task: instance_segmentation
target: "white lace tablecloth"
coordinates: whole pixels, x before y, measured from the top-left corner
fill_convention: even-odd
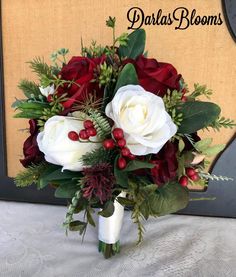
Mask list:
[[[61,226],[67,207],[19,203],[0,201],[0,277],[6,277],[68,277],[104,277],[161,276],[169,277],[188,276],[215,277],[236,276],[236,219],[229,219],[174,215],[163,217],[159,219],[152,219],[145,223],[146,235],[143,244],[138,247],[135,244],[137,234],[135,225],[131,223],[129,212],[125,212],[125,217],[121,242],[122,249],[120,254],[106,261],[97,251],[97,230],[92,227],[88,228],[83,245],[80,236],[76,233],[70,233],[67,238]]]

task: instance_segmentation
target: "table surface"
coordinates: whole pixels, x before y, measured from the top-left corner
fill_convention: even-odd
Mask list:
[[[70,232],[66,237],[62,225],[67,207],[0,201],[0,277],[49,277],[53,276],[58,277],[88,277],[92,276],[101,277],[115,276],[124,277],[154,276],[177,277],[181,276],[208,277],[236,276],[236,219],[172,215],[156,219],[151,219],[145,222],[146,233],[144,242],[139,246],[135,245],[137,233],[136,227],[131,221],[129,212],[125,212],[124,222],[121,237],[121,253],[109,260],[105,260],[102,255],[97,252],[97,229],[92,227],[88,228],[83,245],[79,234]]]

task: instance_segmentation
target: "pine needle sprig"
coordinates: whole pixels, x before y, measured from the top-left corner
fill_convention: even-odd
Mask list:
[[[116,156],[116,152],[113,150],[107,150],[101,147],[101,148],[96,149],[83,155],[81,159],[84,166],[94,166],[98,164],[109,163],[114,160]]]
[[[49,79],[54,79],[54,77],[52,73],[51,67],[45,63],[43,58],[37,57],[36,56],[33,60],[28,62],[30,65],[30,67],[34,73],[36,73],[40,79],[44,76],[45,77]]]
[[[199,172],[199,175],[201,178],[219,181],[233,181],[234,179],[230,177],[224,176],[220,176],[222,175],[216,176],[218,175],[203,172]]]
[[[42,95],[41,94],[41,93],[39,89],[39,86],[34,82],[29,81],[25,79],[24,79],[22,80],[21,80],[18,86],[18,88],[22,90],[26,97],[30,99],[33,98],[37,98]]]
[[[34,183],[37,184],[38,181],[40,176],[44,171],[47,167],[47,163],[43,162],[42,163],[35,165],[30,166],[23,171],[22,171],[19,173],[17,175],[14,179],[14,181],[17,187],[25,187],[30,185]]]

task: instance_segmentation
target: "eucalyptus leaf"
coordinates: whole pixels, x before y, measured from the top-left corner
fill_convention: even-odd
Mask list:
[[[199,151],[200,152],[201,152],[207,149],[211,144],[213,140],[212,138],[205,138],[207,139],[203,139],[199,141],[194,144],[195,149]]]
[[[134,201],[123,197],[117,197],[117,201],[123,206],[133,206],[135,204]]]
[[[99,215],[107,218],[108,217],[112,216],[114,212],[114,203],[111,201],[107,201],[109,202],[106,202],[102,211],[98,212]]]
[[[134,161],[130,161],[127,165],[125,169],[122,171],[127,172],[128,172],[140,169],[148,168],[150,169],[154,167],[155,165],[149,162],[140,161],[136,160],[132,160]]]
[[[136,71],[134,65],[130,63],[129,63],[125,65],[120,73],[120,74],[117,81],[113,96],[114,96],[116,92],[119,88],[130,84],[134,85],[138,85],[139,83]]]
[[[118,50],[118,53],[120,57],[125,57],[133,59],[136,59],[139,55],[143,54],[145,47],[146,38],[146,34],[144,29],[139,29],[132,32],[132,33],[128,35],[128,41],[126,46],[120,46]]]
[[[217,145],[210,147],[209,147],[203,151],[202,150],[202,154],[206,155],[207,156],[212,156],[216,155],[222,151],[223,149],[224,151],[225,145],[226,144],[220,144],[222,145]]]
[[[148,201],[149,206],[150,210],[150,213],[155,216],[161,216],[172,213],[176,212],[186,207],[189,201],[189,193],[187,189],[182,187],[177,183],[172,182],[167,184],[160,188],[159,187],[156,193],[154,193],[150,194],[150,195],[146,201]]]
[[[92,216],[91,212],[88,210],[87,211],[87,217],[88,223],[94,227],[96,227],[96,225]]]
[[[54,195],[56,196],[54,197],[61,198],[72,198],[75,194],[77,190],[78,192],[78,185],[74,184],[72,184],[68,183],[67,185],[65,184],[59,186],[56,190]]]
[[[181,122],[181,124],[178,129],[178,133],[186,134],[190,134],[195,132],[201,129],[205,128],[215,121],[219,116],[221,110],[219,106],[213,103],[209,102],[194,101],[192,102],[187,102],[183,103],[178,107],[177,112],[181,113],[183,115],[183,119]]]
[[[81,234],[85,231],[87,224],[86,222],[81,222],[83,221],[75,220],[77,221],[70,222],[69,226],[69,230],[72,231],[79,231],[80,235]]]

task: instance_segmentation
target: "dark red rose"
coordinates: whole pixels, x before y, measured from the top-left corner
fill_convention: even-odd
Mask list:
[[[155,167],[151,169],[151,174],[154,182],[158,185],[162,185],[167,182],[175,178],[176,176],[177,171],[178,167],[178,163],[176,155],[178,148],[177,150],[177,145],[171,142],[167,142],[158,154],[154,155],[152,159],[152,163],[155,164]]]
[[[23,148],[24,159],[21,159],[20,161],[23,166],[26,167],[30,166],[32,164],[36,164],[42,161],[44,156],[42,152],[40,152],[36,139],[38,134],[38,128],[35,120],[29,120],[30,128],[30,135],[26,140],[24,143]]]
[[[97,66],[101,64],[105,61],[105,55],[98,58],[76,57],[76,56],[69,61],[67,65],[64,66],[59,74],[62,80],[68,80],[73,81],[79,85],[74,84],[70,85],[66,84],[62,87],[59,88],[59,95],[66,92],[70,98],[63,104],[65,108],[69,108],[76,101],[81,101],[86,97],[88,93],[94,93],[95,91],[97,97],[101,97],[101,91],[98,86],[97,82],[91,82],[94,78],[94,71]]]
[[[179,82],[181,78],[181,75],[177,73],[177,70],[171,64],[160,62],[154,59],[145,58],[142,54],[136,60],[128,59],[124,61],[124,64],[131,63],[134,65],[137,73],[140,85],[146,90],[151,92],[161,97],[165,95],[168,89],[173,90],[175,89],[178,90],[181,88]]]

